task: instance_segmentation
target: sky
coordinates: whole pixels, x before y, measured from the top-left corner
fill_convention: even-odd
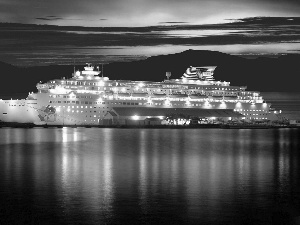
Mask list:
[[[0,61],[16,65],[28,66],[58,64],[67,64],[91,62],[100,63],[108,63],[118,61],[129,61],[143,59],[151,56],[171,54],[182,52],[189,49],[200,50],[211,50],[245,57],[270,56],[275,57],[282,54],[287,54],[291,53],[296,54],[300,54],[300,17],[251,17],[220,24],[198,25],[182,24],[169,24],[147,27],[105,27],[101,28],[97,27],[71,27],[47,25],[30,25],[6,23],[0,23]]]
[[[70,64],[76,60],[78,63],[93,62],[131,61],[146,58],[150,56],[178,53],[189,49],[218,51],[230,54],[247,56],[266,55],[270,56],[291,53],[300,53],[300,0],[142,0],[24,0],[0,0],[0,60],[11,64],[29,66],[55,64]]]
[[[155,26],[161,24],[177,23],[196,24],[213,24],[226,22],[227,19],[235,19],[249,17],[269,16],[270,17],[295,17],[300,16],[300,0],[183,0],[83,0],[0,0],[0,21],[5,22],[43,24],[67,26],[79,26],[118,27]]]

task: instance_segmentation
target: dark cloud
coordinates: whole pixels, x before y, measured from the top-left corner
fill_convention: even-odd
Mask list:
[[[38,20],[51,21],[59,20],[63,20],[63,18],[62,17],[52,16],[47,16],[45,17],[38,17],[34,19]]]
[[[82,21],[86,21],[85,19],[75,18],[69,19],[71,18],[65,18],[54,16],[47,16],[45,17],[38,17],[34,19],[39,20],[49,21],[64,20],[73,20]],[[104,18],[100,19],[98,20],[100,21],[105,21],[108,19],[102,19]],[[87,21],[96,21],[97,20],[87,20]]]
[[[244,18],[236,20],[235,19],[235,24],[250,25],[258,25],[267,26],[267,25],[271,26],[273,25],[277,26],[282,25],[300,25],[300,17],[252,17],[250,18]]]
[[[188,24],[188,22],[160,22],[160,24]]]

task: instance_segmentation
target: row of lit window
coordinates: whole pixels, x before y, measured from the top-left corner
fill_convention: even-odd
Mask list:
[[[74,110],[69,110],[66,112],[75,113],[84,113],[84,111]],[[97,111],[90,111],[90,113],[97,113]],[[106,111],[102,111],[103,115]],[[85,111],[85,113],[88,113],[88,111]],[[101,113],[101,111],[98,111],[98,113]],[[96,117],[96,115],[93,116]],[[87,118],[87,115],[86,116]]]
[[[85,105],[89,104],[90,105],[94,104],[95,105],[100,105],[98,104],[106,105],[110,104],[111,105],[115,104],[120,105],[142,105],[144,104],[140,102],[112,102],[108,101],[106,102],[100,101],[96,102],[84,101],[86,102],[80,101],[49,101],[49,103],[56,104],[75,104],[79,105],[80,104]],[[177,98],[175,99],[171,99],[171,101],[188,101],[185,99]],[[204,99],[200,99],[198,100],[194,99],[191,101],[201,101],[201,102],[205,101]],[[214,100],[214,102],[223,102],[220,100]],[[235,102],[235,100],[229,100],[226,102]],[[235,109],[238,111],[242,111],[245,109]],[[252,111],[260,111],[260,110],[249,110]],[[148,98],[144,98],[145,101]],[[163,101],[163,99],[162,99],[159,101]],[[192,104],[190,105],[194,106],[194,104]],[[144,103],[145,106],[147,104],[145,103]],[[125,100],[127,99],[122,98]],[[225,103],[224,101],[223,105]],[[177,104],[173,103],[174,104],[176,105]]]
[[[190,88],[186,86],[183,86],[179,88],[182,90],[184,89],[188,89],[193,90],[193,89],[204,90],[220,90],[220,88],[206,87],[200,87],[194,88],[196,87]],[[121,89],[116,87],[112,88],[104,87],[104,90],[112,90],[116,92],[119,91],[126,92],[124,91],[129,91],[133,88],[132,87],[122,88]],[[144,89],[140,89],[143,91],[149,91],[154,92],[152,91],[157,91],[157,88],[148,88]],[[239,91],[238,89],[232,89],[222,88],[222,90],[226,90]],[[71,88],[75,88],[76,87],[69,86],[65,86],[63,87],[67,89]],[[84,87],[85,90],[90,90],[90,87]],[[229,94],[234,92],[227,92],[224,94]],[[172,92],[172,90],[170,90],[175,88],[170,88],[169,92]],[[101,90],[100,86],[99,88],[98,86],[97,90]],[[40,87],[45,87],[42,85],[40,85]],[[160,90],[161,92],[164,90]],[[137,87],[136,87],[137,89],[139,88]],[[94,88],[91,89],[94,90]],[[113,85],[108,85],[111,86]],[[50,85],[49,87],[51,87]],[[165,91],[166,93],[166,90]]]
[[[63,85],[73,85],[80,86],[84,85],[95,86],[99,86],[99,82],[88,82],[70,81],[52,81],[49,83],[59,83]],[[188,86],[178,85],[163,85],[163,87],[174,88],[183,88],[187,89],[189,88]],[[219,89],[218,88],[212,87],[197,87],[197,89],[215,90]],[[153,86],[156,87],[162,85],[159,83],[150,83],[146,85],[149,87]],[[238,91],[239,89],[237,88],[222,88],[222,90],[227,90]],[[120,86],[130,86],[133,84],[131,83],[120,83]],[[112,86],[112,83],[107,83],[108,86]],[[117,82],[116,85],[118,84]],[[243,88],[239,88],[241,89]]]
[[[77,98],[75,97],[80,98],[92,98],[92,96],[82,96],[68,95],[49,95],[50,98]]]
[[[69,103],[76,104],[91,104],[94,102],[89,102],[85,101],[87,102],[72,101],[49,101],[49,103],[58,103],[58,104],[62,103],[69,104],[67,103],[71,104]],[[101,104],[100,101],[99,103],[95,103],[97,104]],[[102,104],[104,104],[103,102]]]
[[[157,106],[162,105],[166,105],[163,103],[157,103],[149,102],[145,103],[129,102],[107,102],[106,104],[125,105],[159,105]],[[186,106],[184,105],[193,106],[201,106],[201,104],[191,104],[188,102],[184,104],[172,103],[174,104],[168,103],[168,105],[172,106],[170,105],[177,106]],[[104,104],[106,103],[102,102],[99,102],[99,104]],[[57,103],[55,102],[51,102],[50,100],[50,103]],[[71,106],[71,108],[73,108],[76,106]],[[84,108],[84,106],[81,106],[81,108]],[[88,108],[88,106],[85,106],[85,108]],[[206,104],[209,105],[208,101]],[[92,104],[92,102],[88,103],[91,104]],[[90,108],[93,108],[91,105]],[[58,103],[61,101],[56,102]],[[70,106],[67,107],[70,108]],[[79,106],[76,107],[79,108]],[[96,108],[96,106],[93,107]],[[64,105],[63,107],[65,107]]]
[[[260,97],[256,97],[249,96],[245,97],[238,97],[241,99],[249,99],[258,100],[262,100],[262,99],[261,95]]]
[[[88,98],[90,99],[94,97],[90,95],[91,96],[81,95],[83,96],[77,95],[79,96],[74,95],[70,94],[72,95],[49,95],[50,98],[70,98],[72,99],[77,98],[81,98],[85,99]],[[221,94],[222,93],[217,93],[205,92],[199,93],[193,92],[187,93],[189,92],[177,93],[174,92],[170,94],[174,94],[172,95],[181,94],[200,94],[204,95],[205,94],[208,96],[212,96],[217,94]],[[223,93],[228,96],[224,96],[225,97],[235,97],[237,96],[236,93]],[[262,97],[259,98],[255,97],[247,96],[249,97],[238,97],[241,99],[262,99]],[[141,97],[123,96],[119,96],[119,98],[126,97],[131,97],[137,99],[144,99]],[[154,93],[145,93],[148,94],[164,94],[166,93],[161,93],[155,92],[157,93],[152,92]],[[103,98],[109,97],[113,98],[113,96],[111,94],[110,96],[104,95]],[[220,97],[224,97],[222,96],[224,95],[220,95]],[[131,93],[126,93],[129,94]],[[108,94],[107,92],[106,94]]]
[[[251,115],[256,116],[254,115],[258,116],[261,115],[267,115],[265,114],[252,114],[248,113],[250,114],[246,113],[243,115]]]
[[[257,110],[253,109],[255,110],[249,109],[250,110],[246,109],[234,109],[234,111],[258,111],[256,112],[263,111],[267,111],[265,110]]]
[[[171,89],[176,88],[180,88],[180,85],[162,85],[162,88],[173,88]],[[186,86],[185,86],[185,87],[189,88]]]
[[[244,95],[246,94],[249,95],[250,94],[255,95],[259,95],[259,93],[257,92],[250,91],[244,92],[244,91],[240,93]]]
[[[50,81],[50,83],[58,83],[62,85],[73,85],[82,86],[86,85],[93,86],[97,86],[99,85],[98,81],[97,83],[93,82],[87,82],[71,81],[59,81],[61,82],[57,81],[59,82],[54,81]],[[107,82],[108,86],[112,86],[112,83],[108,83]]]
[[[95,109],[98,107],[94,106],[95,107],[92,106],[88,106],[90,107],[86,106],[85,107],[83,106],[79,106],[81,107],[77,106],[76,107],[74,106],[69,106],[65,107],[67,106],[61,106],[63,107],[59,106],[55,107],[58,108],[66,108],[70,109],[77,108],[77,109],[82,108],[80,109],[87,108],[85,109],[89,108],[91,109],[94,108]],[[98,108],[101,109],[107,108],[107,109],[110,107],[101,107],[99,106]]]

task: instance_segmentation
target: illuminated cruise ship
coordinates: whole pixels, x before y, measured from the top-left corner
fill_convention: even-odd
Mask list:
[[[211,66],[203,67],[189,67],[180,79],[170,79],[172,73],[166,72],[167,79],[161,82],[118,80],[110,80],[89,64],[81,71],[74,72],[71,79],[59,79],[37,84],[38,93],[30,93],[26,99],[20,100],[0,100],[0,120],[4,122],[11,122],[56,125],[124,125],[128,124],[145,125],[153,123],[160,124],[175,124],[181,124],[189,124],[193,118],[202,118],[226,121],[230,120],[255,121],[277,120],[276,113],[270,110],[270,104],[265,103],[259,92],[253,91],[247,91],[245,86],[231,86],[229,82],[215,81],[213,74],[216,67]]]

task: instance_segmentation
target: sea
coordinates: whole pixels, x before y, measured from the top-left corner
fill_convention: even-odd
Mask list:
[[[0,128],[0,224],[142,224],[300,224],[300,129],[292,128],[268,129],[144,129],[98,128]]]

